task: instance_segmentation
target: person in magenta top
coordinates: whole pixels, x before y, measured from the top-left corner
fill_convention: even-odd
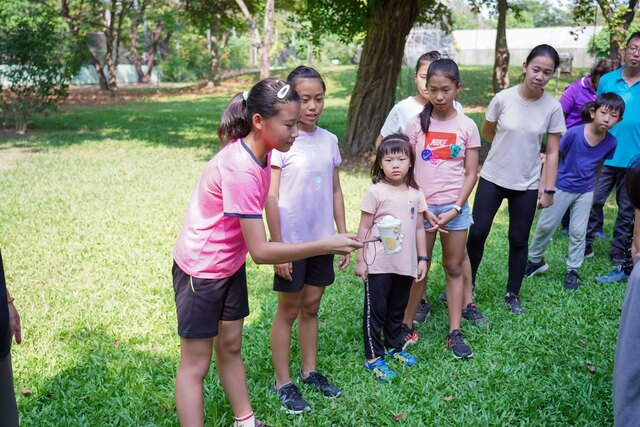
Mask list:
[[[422,112],[408,124],[406,132],[416,151],[416,164],[415,171],[416,181],[424,193],[430,213],[438,217],[436,222],[442,245],[442,258],[446,279],[446,297],[449,315],[449,332],[445,340],[455,358],[468,358],[474,355],[460,331],[462,311],[476,310],[470,286],[463,287],[463,267],[467,230],[471,224],[471,215],[467,200],[475,185],[477,178],[479,150],[481,143],[478,129],[474,121],[455,109],[453,102],[461,88],[458,66],[452,59],[439,59],[430,64],[427,75],[428,102]],[[427,231],[427,254],[431,254],[435,243],[436,233]]]
[[[251,408],[241,352],[243,320],[249,313],[245,265],[246,254],[250,253],[255,263],[276,264],[316,255],[334,253],[345,254],[363,245],[350,236],[343,234],[307,243],[289,244],[267,241],[262,215],[270,180],[270,154],[272,149],[288,151],[298,134],[300,107],[299,96],[288,84],[273,78],[260,81],[248,92],[236,94],[224,111],[218,133],[221,142],[227,143],[207,165],[194,190],[174,251],[173,279],[181,353],[175,388],[176,406],[180,423],[185,426],[204,426],[203,384],[214,352],[218,376],[231,405],[237,427],[265,426],[256,419]]]

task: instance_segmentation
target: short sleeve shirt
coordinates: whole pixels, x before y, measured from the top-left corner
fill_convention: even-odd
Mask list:
[[[422,223],[423,213],[427,208],[424,196],[420,190],[406,186],[401,190],[394,186],[380,182],[370,186],[365,195],[361,204],[361,210],[374,215],[374,224],[368,236],[380,236],[376,225],[386,214],[401,220],[401,233],[403,234],[402,249],[399,253],[389,255],[385,253],[381,243],[367,243],[365,249],[365,260],[372,264],[368,266],[368,272],[372,274],[381,274],[390,273],[408,276],[417,277],[417,250],[416,243],[417,221]]]
[[[414,172],[418,184],[425,194],[427,203],[436,205],[454,203],[457,199],[465,179],[464,160],[468,149],[479,148],[481,144],[480,137],[477,126],[473,120],[459,112],[453,119],[442,121],[432,117],[427,135],[422,131],[419,116],[415,117],[408,126],[406,132],[416,151],[416,161]]]
[[[539,185],[541,167],[540,152],[541,142],[545,133],[564,133],[566,130],[564,117],[560,103],[545,91],[539,99],[532,101],[526,101],[518,94],[518,85],[497,93],[490,103],[485,117],[487,121],[496,123],[496,133],[489,152],[479,175],[484,179],[504,188],[521,191],[537,189]]]
[[[270,183],[271,172],[268,155],[266,164],[262,164],[253,154],[241,138],[230,142],[208,163],[197,184],[188,206],[183,226],[179,234],[173,254],[175,261],[182,270],[193,277],[211,279],[230,278],[245,262],[248,251],[240,225],[240,218],[261,219]]]
[[[272,151],[271,166],[281,168],[278,202],[282,238],[284,242],[301,243],[325,238],[334,234],[333,188],[333,175],[335,169],[341,162],[337,136],[317,126],[315,132],[300,132],[289,152]]]
[[[617,142],[615,137],[608,132],[605,138],[595,146],[591,146],[587,141],[584,135],[585,125],[579,125],[568,130],[563,136],[560,143],[560,157],[556,187],[561,190],[572,193],[584,193],[592,191],[594,187],[596,178],[596,171],[603,160],[612,158],[616,148]]]
[[[633,160],[640,155],[640,81],[638,81],[630,87],[624,79],[622,75],[623,68],[620,68],[604,75],[601,79],[598,88],[598,94],[609,92],[615,93],[622,97],[625,103],[625,111],[622,120],[613,127],[610,131],[618,141],[618,145],[615,153],[612,159],[606,161],[604,165],[616,167],[628,168]]]
[[[385,137],[394,133],[405,133],[408,124],[423,110],[424,106],[417,102],[412,95],[396,104],[389,113],[381,130],[380,134]],[[454,100],[454,108],[461,113],[463,112],[463,107],[459,102]]]

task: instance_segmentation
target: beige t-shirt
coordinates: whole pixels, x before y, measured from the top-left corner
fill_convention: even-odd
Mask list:
[[[540,148],[544,133],[565,133],[566,129],[562,108],[558,100],[546,92],[537,100],[532,102],[524,100],[519,94],[517,85],[497,93],[490,103],[485,116],[486,120],[492,122],[497,122],[496,133],[488,155],[483,165],[480,175],[484,179],[502,187],[520,191],[538,189],[541,169]]]
[[[361,204],[361,210],[374,215],[374,224],[366,238],[380,235],[376,225],[386,214],[401,220],[401,232],[403,234],[402,251],[388,256],[380,242],[365,244],[365,261],[368,265],[368,273],[373,274],[393,273],[413,277],[417,277],[417,254],[416,237],[417,221],[423,222],[423,213],[427,208],[424,194],[418,189],[404,187],[400,188],[381,182],[370,186],[365,195]]]

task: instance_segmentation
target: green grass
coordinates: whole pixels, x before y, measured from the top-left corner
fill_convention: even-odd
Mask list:
[[[0,239],[9,285],[23,319],[24,343],[12,349],[16,388],[31,391],[17,398],[24,426],[176,426],[173,386],[179,352],[170,270],[172,250],[190,194],[203,167],[217,149],[213,132],[230,92],[223,90],[219,96],[176,96],[99,108],[64,108],[55,115],[34,118],[28,137],[3,136],[0,145]],[[284,415],[270,390],[273,380],[268,337],[277,297],[271,289],[272,268],[248,263],[251,315],[246,321],[243,349],[253,406],[261,420],[280,426],[562,425],[599,426],[612,424],[611,384],[617,325],[625,286],[592,284],[593,277],[608,270],[607,242],[596,242],[596,258],[585,261],[580,275],[585,279],[579,292],[568,294],[561,291],[567,239],[557,234],[548,251],[551,268],[544,276],[525,280],[521,296],[528,313],[521,317],[510,317],[502,303],[507,271],[506,213],[504,207],[496,218],[478,277],[478,304],[492,325],[486,330],[462,327],[476,356],[467,362],[455,361],[443,344],[447,329],[447,309],[436,301],[445,284],[437,248],[428,286],[434,315],[419,328],[423,339],[411,349],[420,362],[414,368],[398,369],[399,379],[391,384],[380,384],[364,371],[361,326],[363,293],[352,269],[338,273],[336,283],[328,289],[320,311],[319,368],[344,390],[344,397],[330,401],[308,391],[305,395],[315,409],[302,417]],[[330,91],[322,124],[342,136],[353,72],[352,66],[325,70]],[[233,416],[215,374],[209,374],[204,390],[208,426],[230,426]],[[341,172],[349,230],[356,230],[361,197],[369,183],[364,172]],[[293,339],[292,374],[299,368],[299,351]],[[481,82],[475,70],[463,68],[465,79]],[[614,215],[608,209],[604,228],[610,231]],[[407,418],[396,423],[392,416],[404,412]],[[472,89],[471,99],[483,98]]]

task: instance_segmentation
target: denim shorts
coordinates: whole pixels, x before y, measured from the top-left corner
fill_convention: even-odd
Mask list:
[[[471,213],[468,203],[465,203],[462,207],[461,213],[453,219],[446,225],[445,229],[451,231],[467,230],[473,223],[473,219]],[[437,216],[453,209],[455,203],[451,203],[449,204],[444,204],[438,205],[428,204],[428,211]],[[425,229],[426,229],[431,227],[425,219],[424,222]]]

